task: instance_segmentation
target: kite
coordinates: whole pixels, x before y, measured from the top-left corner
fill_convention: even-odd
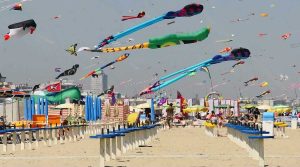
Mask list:
[[[240,65],[246,63],[244,61],[240,61],[236,63],[231,67],[234,68],[236,67],[234,66]]]
[[[111,86],[111,87],[98,95],[98,97],[106,94],[112,94],[114,90],[114,85]]]
[[[287,40],[291,35],[291,33],[286,33],[282,35],[281,38],[285,40]]]
[[[53,19],[58,19],[62,16],[54,16]]]
[[[267,13],[261,13],[260,16],[262,17],[266,17],[270,15]]]
[[[259,95],[255,97],[260,98],[261,98],[265,95],[272,93],[270,92],[272,91],[268,90],[266,91],[265,91]]]
[[[232,42],[234,40],[232,39],[226,39],[222,40],[218,40],[215,42],[220,43],[225,43]]]
[[[61,72],[61,68],[55,68],[55,72]]]
[[[95,59],[99,58],[101,56],[95,56],[91,58],[92,60]]]
[[[4,35],[4,40],[8,40],[12,37],[21,37],[27,34],[28,33],[32,34],[35,30],[37,25],[33,19],[29,20],[28,20],[12,24],[7,27],[10,29],[10,32]]]
[[[15,10],[22,11],[22,4],[20,3],[18,3],[14,5],[10,10]]]
[[[261,37],[268,35],[265,33],[259,33],[258,36]]]
[[[40,88],[40,84],[37,84],[36,86],[35,84],[32,90],[33,93],[36,92],[34,91]]]
[[[233,49],[230,47],[227,47],[223,48],[223,49],[218,52],[220,53],[226,53],[231,51]]]
[[[203,11],[203,5],[194,3],[186,6],[180,10],[176,11],[170,11],[160,16],[150,20],[143,23],[130,28],[115,35],[112,35],[106,38],[99,43],[95,49],[96,50],[101,48],[106,45],[110,44],[110,43],[128,35],[129,35],[137,31],[147,27],[164,20],[167,19],[174,19],[178,17],[190,17],[199,14]]]
[[[122,16],[122,21],[129,20],[130,19],[141,18],[145,16],[145,12],[143,11],[137,14],[139,15],[136,16]]]
[[[244,85],[247,86],[248,86],[248,83],[255,81],[259,80],[258,79],[258,77],[255,77],[249,80],[244,82]]]
[[[103,71],[101,70],[99,71],[95,72],[97,73],[92,74],[92,77],[95,78],[97,77],[98,79],[99,75],[102,75],[103,73]]]
[[[235,20],[230,21],[233,22],[245,21],[249,20],[249,18],[245,18],[243,19],[239,18]]]
[[[211,88],[213,91],[213,85],[212,81],[211,74],[208,67],[206,66],[202,67],[201,66],[201,71],[203,71],[207,73],[208,73],[209,78],[210,80]]]
[[[166,35],[166,36],[149,39],[149,42],[147,42],[130,46],[122,47],[109,48],[95,49],[90,49],[86,47],[78,49],[78,52],[83,50],[87,51],[96,52],[105,52],[107,53],[112,52],[116,52],[130,50],[147,48],[154,49],[166,47],[176,45],[180,45],[181,43],[186,44],[195,43],[199,41],[201,41],[207,38],[210,32],[210,28],[208,26],[207,28],[203,28],[198,31],[190,33],[172,34]]]
[[[132,38],[128,38],[128,42],[130,43],[131,42],[135,40]]]
[[[194,71],[190,73],[189,76],[194,76],[198,73],[195,71]]]
[[[269,83],[265,81],[266,82],[262,82],[260,85],[260,87],[266,87],[270,84]]]
[[[179,80],[187,76],[191,73],[197,70],[201,70],[203,66],[204,67],[207,67],[211,65],[221,63],[227,61],[237,60],[246,59],[250,57],[250,52],[248,49],[244,48],[238,48],[233,50],[229,53],[225,55],[217,55],[210,59],[200,63],[183,69],[168,75],[160,78],[160,80],[156,82],[156,83],[142,91],[141,95],[155,92]],[[171,79],[168,79],[172,77],[175,77]]]
[[[112,66],[112,64],[123,61],[124,60],[128,58],[129,57],[129,53],[126,53],[120,56],[115,60],[105,65],[90,72],[80,79],[81,80],[85,79],[91,76],[96,73],[98,73],[107,67],[109,67],[110,65],[111,69],[113,69],[116,67]]]
[[[78,44],[76,43],[72,45],[67,49],[65,50],[68,52],[72,55],[78,56],[77,55],[76,49]]]
[[[158,107],[163,106],[163,104],[167,103],[168,98],[164,97],[163,97],[158,101],[157,105]]]
[[[72,68],[65,71],[56,77],[56,79],[59,79],[60,77],[74,75],[79,67],[79,64],[75,64],[75,66],[74,64]]]
[[[234,73],[234,69],[230,69],[232,70],[225,72],[221,74],[222,76],[227,74]]]
[[[152,85],[143,90],[139,95],[141,96],[145,94],[148,94],[153,92],[152,89],[157,87],[160,86],[160,81],[155,82],[153,85]]]
[[[285,81],[288,80],[289,77],[285,74],[286,75],[280,74],[280,79],[281,81]]]
[[[172,22],[168,22],[167,25],[170,25],[175,23],[175,21],[170,21]]]

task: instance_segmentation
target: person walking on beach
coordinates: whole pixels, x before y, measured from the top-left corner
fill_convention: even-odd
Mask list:
[[[171,128],[171,123],[173,120],[174,110],[173,105],[174,104],[170,103],[168,108],[166,109],[167,115],[167,124],[169,127],[170,130]]]

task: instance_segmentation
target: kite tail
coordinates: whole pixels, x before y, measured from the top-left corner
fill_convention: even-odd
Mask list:
[[[131,50],[138,49],[149,48],[149,44],[150,43],[146,42],[145,43],[133,45],[131,46],[122,47],[108,48],[104,48],[99,50],[95,50],[95,52],[104,52],[108,53],[113,52],[118,52],[122,51]]]

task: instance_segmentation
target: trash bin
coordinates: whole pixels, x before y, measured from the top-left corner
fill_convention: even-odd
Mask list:
[[[297,126],[298,120],[296,116],[293,116],[291,120],[291,129],[297,129]]]
[[[263,136],[274,136],[274,113],[272,112],[264,112],[263,114],[262,123],[262,127],[263,131],[266,131],[270,133],[268,134],[263,134]]]

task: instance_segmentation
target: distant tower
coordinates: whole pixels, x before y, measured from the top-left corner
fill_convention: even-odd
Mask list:
[[[6,78],[7,77],[3,77],[0,72],[0,82],[5,82]]]
[[[99,94],[103,92],[108,89],[108,76],[104,73],[100,75],[99,75],[98,79],[97,77],[91,77],[91,92],[94,94]]]

